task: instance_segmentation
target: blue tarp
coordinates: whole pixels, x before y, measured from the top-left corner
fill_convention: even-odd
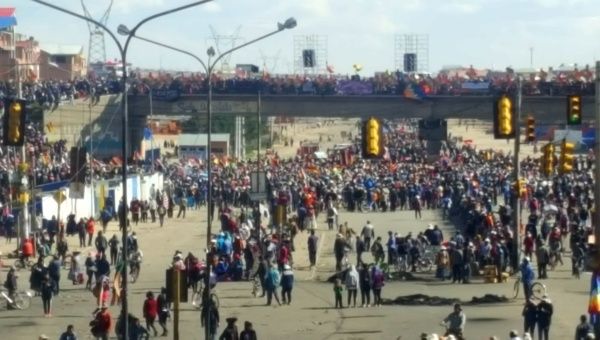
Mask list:
[[[43,192],[48,192],[57,190],[62,188],[68,186],[70,182],[67,180],[63,180],[65,181],[58,181],[50,183],[48,183],[36,186],[36,190],[37,188]]]

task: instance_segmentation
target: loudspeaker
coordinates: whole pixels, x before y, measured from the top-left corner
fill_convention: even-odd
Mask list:
[[[87,168],[87,153],[85,147],[72,147],[70,151],[70,166],[71,182],[85,183],[86,174]]]
[[[315,57],[315,53],[313,49],[305,49],[307,50],[303,50],[303,64],[305,68],[312,68],[316,66]]]
[[[404,56],[404,72],[415,72],[417,69],[417,55],[414,53],[405,53]]]

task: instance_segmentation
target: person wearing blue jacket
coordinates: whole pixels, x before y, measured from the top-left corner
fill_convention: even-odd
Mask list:
[[[282,297],[283,304],[287,303],[289,306],[291,303],[292,297],[291,295],[293,287],[294,281],[294,275],[292,269],[288,263],[283,266],[283,272],[281,277]]]
[[[269,270],[266,274],[265,281],[265,288],[267,295],[267,305],[271,305],[272,300],[273,296],[279,305],[281,305],[279,298],[277,289],[280,284],[280,277],[279,272],[277,268],[274,264],[271,264],[271,268]]]
[[[531,290],[533,282],[535,278],[535,274],[530,263],[530,259],[528,257],[524,257],[520,266],[521,277],[523,284],[524,292],[526,301],[530,299],[532,294]]]

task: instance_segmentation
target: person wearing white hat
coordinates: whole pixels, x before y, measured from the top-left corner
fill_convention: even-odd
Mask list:
[[[289,264],[283,265],[283,270],[281,278],[282,296],[282,300],[283,304],[291,305],[292,295],[291,296],[292,291],[294,282],[294,274],[292,269]]]

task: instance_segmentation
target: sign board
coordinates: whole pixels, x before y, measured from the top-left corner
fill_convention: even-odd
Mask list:
[[[559,142],[566,139],[566,140],[571,142],[582,143],[582,131],[580,130],[560,130],[556,129],[558,130],[554,130],[554,137],[553,141],[555,142]]]
[[[69,198],[74,199],[84,199],[85,183],[77,182],[71,182],[70,186],[69,187]]]
[[[166,270],[166,280],[165,285],[167,292],[167,300],[170,302],[174,302],[174,298],[179,292],[179,302],[188,302],[187,275],[182,275],[182,271],[176,270],[177,278],[173,272],[174,268],[170,268]],[[176,280],[179,284],[178,292],[176,289]]]
[[[53,196],[54,200],[59,204],[61,204],[66,200],[66,196],[63,191],[57,191]]]
[[[263,171],[254,171],[250,173],[251,191],[251,193],[266,193],[267,188],[266,187],[266,173]]]

